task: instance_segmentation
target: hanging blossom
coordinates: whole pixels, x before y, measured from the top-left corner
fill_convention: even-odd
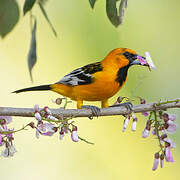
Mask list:
[[[8,124],[12,122],[12,117],[10,116],[0,116],[0,146],[5,148],[5,149],[1,151],[1,156],[6,157],[12,157],[16,151],[16,149],[13,143],[14,138],[13,135],[13,129],[8,128]]]
[[[152,135],[156,137],[160,143],[160,151],[159,151],[154,154],[154,158],[152,170],[156,170],[159,166],[162,168],[164,167],[164,161],[173,163],[174,161],[171,150],[176,147],[176,145],[168,136],[168,134],[172,134],[176,132],[178,126],[175,122],[176,118],[176,114],[170,114],[161,110],[158,111],[154,111],[149,113],[148,112],[144,112],[143,114],[146,118],[148,116],[147,122],[145,127],[142,133],[142,138],[147,138],[151,133],[151,129],[152,131]],[[122,131],[124,132],[126,129],[129,123],[131,116],[133,121],[132,124],[132,128],[131,126],[132,132],[136,130],[137,119],[133,111],[130,115],[126,115],[125,118],[123,125]],[[146,100],[140,97],[137,97],[141,100],[140,101],[141,104],[145,104]],[[154,113],[154,118],[153,116]]]
[[[140,97],[138,97],[140,100],[140,104],[146,104],[146,100]],[[149,114],[148,112],[144,111],[143,113],[142,111],[142,116],[143,114],[146,118]]]
[[[150,134],[151,128],[152,130],[152,135],[156,137],[160,143],[159,146],[160,146],[160,150],[159,152],[154,154],[154,160],[152,170],[156,170],[160,163],[160,167],[163,168],[164,166],[164,161],[173,163],[174,161],[171,150],[176,147],[176,144],[169,138],[168,134],[171,134],[176,132],[178,126],[175,124],[176,116],[175,114],[168,114],[166,111],[165,113],[162,111],[156,111],[158,112],[151,112],[147,121],[146,124],[144,131],[142,132],[142,136],[143,138],[147,138]],[[153,113],[154,113],[154,117],[153,118]]]
[[[138,54],[137,58],[142,65],[146,65],[151,69],[149,70],[154,70],[156,68],[154,63],[151,57],[149,52],[145,52],[145,57],[139,56]]]
[[[138,119],[136,118],[138,117],[136,117],[134,112],[132,112],[130,116],[129,114],[125,116],[125,119],[123,125],[122,131],[123,133],[126,129],[129,123],[130,119],[131,117],[132,119],[132,124],[131,129],[132,131],[136,131],[136,127]]]
[[[36,121],[37,119],[37,124],[36,126],[31,124],[31,127],[36,129],[36,138],[38,138],[41,136],[39,135],[48,136],[53,136],[58,130],[59,128],[59,139],[62,140],[66,134],[70,131],[71,133],[71,137],[72,141],[77,142],[78,142],[79,139],[77,131],[77,126],[73,125],[73,123],[68,123],[68,120],[65,119],[60,122],[58,121],[60,120],[53,116],[51,110],[46,106],[42,109],[40,111],[39,105],[35,105],[34,110],[35,110],[34,114]],[[57,122],[61,124],[58,127],[57,124],[56,126]],[[56,121],[56,125],[55,123]]]

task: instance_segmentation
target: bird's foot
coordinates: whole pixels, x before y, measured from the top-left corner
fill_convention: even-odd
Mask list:
[[[93,119],[94,116],[98,117],[100,114],[100,108],[96,107],[97,106],[88,105],[84,105],[80,107],[83,109],[90,109],[92,111],[92,115],[88,117],[90,118],[88,119]]]
[[[126,103],[121,103],[110,106],[111,107],[118,107],[122,106],[127,107],[125,108],[131,112],[133,112],[133,108],[132,110],[133,104],[130,102],[124,102]]]

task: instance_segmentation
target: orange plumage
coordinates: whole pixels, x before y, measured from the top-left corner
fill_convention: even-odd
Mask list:
[[[84,66],[73,71],[62,78],[61,80],[54,84],[48,85],[38,86],[30,88],[27,88],[15,91],[17,93],[26,91],[49,90],[56,92],[62,95],[70,98],[73,100],[77,101],[77,108],[81,108],[83,101],[101,101],[101,107],[103,108],[108,107],[108,99],[116,94],[124,84],[127,78],[128,69],[131,65],[136,64],[141,65],[139,62],[135,61],[137,58],[136,52],[130,49],[124,48],[117,48],[110,52],[102,61]]]

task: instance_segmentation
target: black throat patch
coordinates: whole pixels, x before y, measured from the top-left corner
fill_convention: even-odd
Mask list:
[[[122,68],[120,68],[117,74],[116,82],[117,81],[120,83],[120,87],[123,83],[123,81],[124,83],[126,79],[129,66],[129,65]]]

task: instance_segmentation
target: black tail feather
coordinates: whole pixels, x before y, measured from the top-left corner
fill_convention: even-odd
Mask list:
[[[50,85],[40,85],[42,86],[38,86],[26,88],[18,90],[17,90],[11,93],[19,93],[29,91],[40,91],[51,90],[51,89]]]

